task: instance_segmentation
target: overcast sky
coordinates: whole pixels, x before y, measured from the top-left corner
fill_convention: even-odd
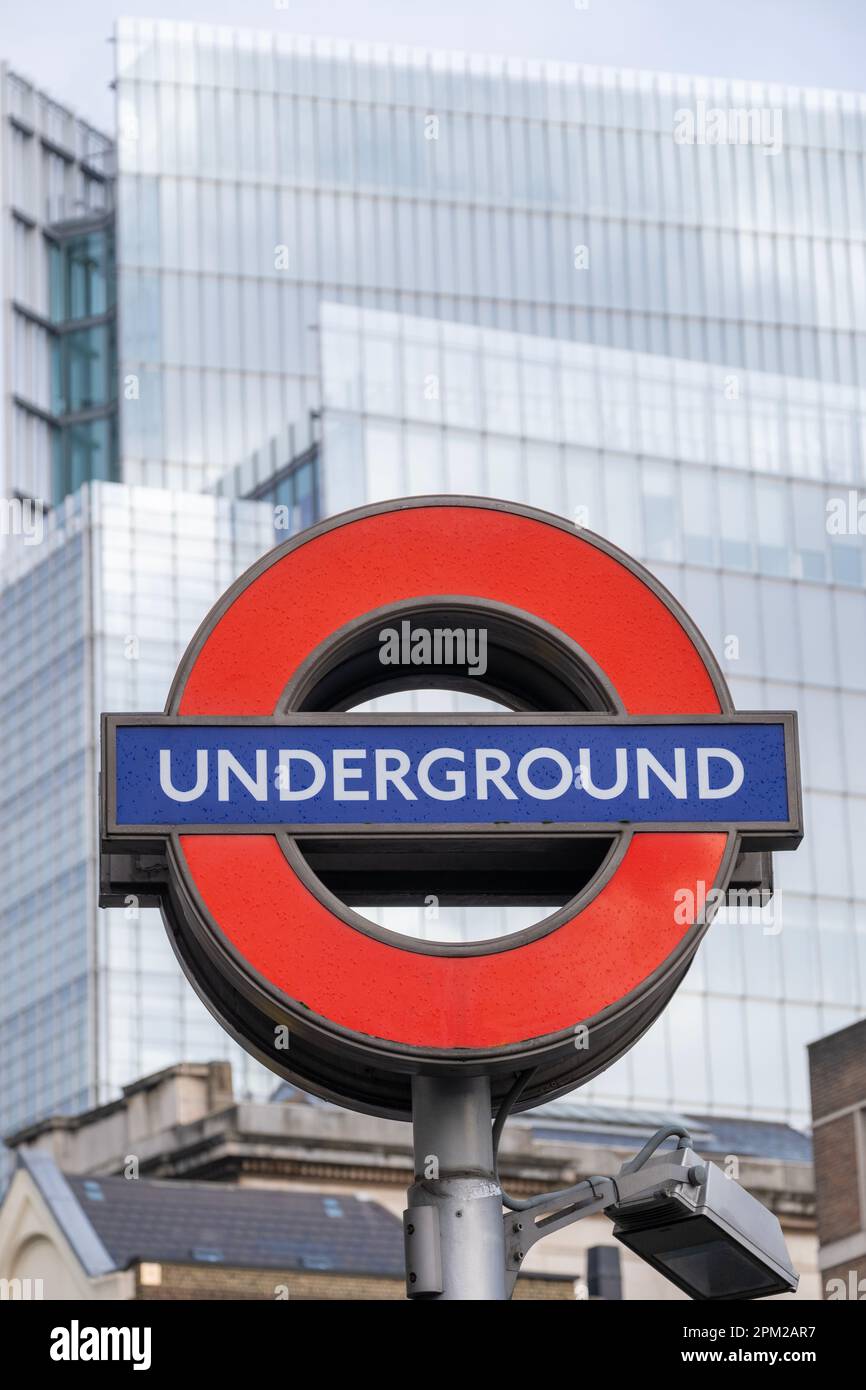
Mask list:
[[[813,86],[863,90],[866,52],[866,3],[862,0],[578,0],[586,9],[576,7],[575,0],[420,0],[284,0],[287,8],[278,8],[273,0],[181,0],[125,5],[107,0],[38,0],[0,0],[0,57],[97,125],[113,127],[113,105],[108,85],[114,68],[109,40],[118,13],[393,42],[716,76],[756,78]]]

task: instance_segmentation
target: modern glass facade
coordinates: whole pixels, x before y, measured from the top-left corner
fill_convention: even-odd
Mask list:
[[[90,479],[111,479],[117,475],[117,379],[114,246],[114,222],[112,212],[83,223],[77,218],[71,226],[57,227],[49,247],[51,286],[51,320],[56,329],[52,343],[52,409],[58,420],[54,441],[52,500],[56,503]]]
[[[12,664],[1,734],[24,781],[5,806],[15,828],[5,847],[19,881],[7,921],[17,973],[0,1011],[18,1050],[8,1089],[8,1124],[99,1095],[167,1060],[220,1053],[225,1039],[203,1016],[167,950],[157,914],[97,913],[93,901],[95,712],[162,707],[176,659],[212,598],[273,541],[343,507],[409,492],[475,492],[529,501],[605,534],[642,559],[679,595],[709,636],[741,706],[800,709],[810,832],[798,854],[776,859],[784,926],[718,921],[678,997],[651,1035],[591,1088],[597,1101],[806,1119],[804,1042],[851,1019],[866,1001],[866,887],[856,850],[865,824],[866,554],[858,526],[828,527],[827,506],[864,487],[866,98],[841,94],[124,19],[117,28],[117,228],[94,193],[87,224],[38,226],[26,159],[38,146],[49,193],[73,175],[56,163],[62,139],[27,116],[26,95],[7,96],[6,136],[14,146],[11,204],[19,280],[36,285],[30,312],[14,314],[41,345],[15,355],[34,375],[14,413],[41,442],[16,445],[30,496],[74,494],[46,534],[59,538],[17,560],[2,593],[10,633],[63,616],[65,663],[41,642],[24,673]],[[59,709],[71,736],[59,860],[18,867],[49,834],[26,751]],[[681,117],[702,107],[747,112],[747,139],[715,145],[680,141]],[[27,1042],[30,1020],[49,1019],[63,991],[74,1043]],[[404,913],[405,930],[487,934],[501,926],[457,912],[434,928]],[[779,114],[777,141],[748,112]],[[85,478],[114,476],[123,482],[77,489]]]
[[[8,342],[8,357],[0,350],[0,493],[35,499],[46,506],[55,505],[88,479],[117,477],[117,378],[113,195],[114,143],[5,67],[0,66],[0,163],[7,172],[0,185],[0,252],[0,296],[4,339]]]
[[[118,27],[119,220],[122,373],[141,377],[140,407],[123,412],[123,476],[159,485],[197,486],[253,452],[286,423],[319,406],[315,326],[322,299],[738,368],[852,385],[866,383],[863,148],[866,99],[853,95],[335,42],[180,24],[127,20]],[[678,113],[701,104],[726,110],[780,111],[781,145],[676,143]]]
[[[863,99],[848,95],[503,61],[211,33],[197,39],[209,55],[187,67],[190,130],[211,98],[201,92],[230,70],[241,85],[257,72],[256,122],[279,124],[279,147],[265,146],[255,194],[260,219],[294,210],[286,225],[316,228],[314,243],[300,234],[293,264],[299,282],[312,281],[321,307],[306,346],[321,375],[293,396],[292,410],[316,407],[322,514],[382,498],[429,491],[486,493],[549,508],[610,537],[641,558],[680,596],[714,644],[740,706],[800,709],[810,836],[797,856],[778,856],[776,914],[769,924],[720,919],[686,985],[652,1034],[591,1088],[597,1099],[808,1118],[804,1042],[855,1017],[866,1001],[866,887],[854,869],[866,789],[856,769],[865,696],[858,634],[866,635],[864,539],[856,527],[829,527],[827,508],[864,483]],[[780,111],[781,142],[774,152],[755,144],[682,145],[673,136],[679,112],[706,106]],[[433,925],[419,912],[388,910],[389,924],[440,936],[490,933],[484,914],[446,913]],[[221,480],[220,491],[245,493],[259,487],[267,449]],[[152,78],[189,37],[164,29],[146,41]]]
[[[79,489],[50,516],[40,546],[19,545],[7,559],[0,597],[0,748],[5,769],[0,804],[3,834],[0,838],[0,946],[5,962],[0,979],[0,1134],[47,1113],[73,1111],[111,1098],[125,1082],[179,1060],[231,1056],[243,1090],[253,1089],[259,1068],[236,1047],[205,1010],[179,971],[157,910],[136,908],[97,910],[97,795],[99,714],[104,709],[161,709],[180,654],[217,595],[273,542],[273,515],[269,506],[97,482]]]
[[[289,424],[235,468],[226,471],[211,489],[217,495],[267,501],[273,508],[275,535],[280,540],[314,523],[322,514],[322,499],[320,493],[320,413],[311,413],[299,421]]]
[[[321,318],[323,400],[320,486],[327,511],[423,491],[464,492],[516,499],[558,513],[606,536],[646,563],[695,618],[720,660],[738,707],[799,710],[807,837],[797,854],[776,855],[776,903],[764,914],[723,912],[708,934],[688,978],[650,1035],[583,1093],[598,1100],[651,1106],[697,1106],[808,1121],[805,1042],[852,1022],[866,1006],[866,878],[857,853],[866,818],[866,535],[829,532],[827,511],[866,480],[866,392],[741,370],[733,397],[715,366],[327,304]],[[389,910],[387,924],[424,936],[488,935],[487,914],[443,913],[435,923],[421,910]]]

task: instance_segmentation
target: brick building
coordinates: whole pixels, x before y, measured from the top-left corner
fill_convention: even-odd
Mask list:
[[[866,1019],[810,1044],[809,1053],[812,1103],[819,1265],[825,1299],[866,1298]]]

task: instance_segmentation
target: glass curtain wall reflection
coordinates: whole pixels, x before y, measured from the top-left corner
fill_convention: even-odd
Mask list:
[[[0,357],[0,489],[5,496],[18,495],[54,506],[89,477],[117,477],[116,292],[113,213],[114,146],[111,137],[93,129],[32,84],[0,64],[0,164],[5,172],[0,191],[0,298],[8,348]]]
[[[753,1113],[808,1122],[805,1042],[855,1020],[866,1002],[866,880],[857,850],[866,826],[866,673],[862,636],[866,631],[866,534],[838,535],[827,529],[828,510],[863,484],[866,392],[742,371],[732,399],[713,366],[328,304],[322,306],[321,487],[328,511],[425,490],[485,494],[531,503],[599,532],[643,560],[692,614],[719,658],[738,707],[799,710],[807,837],[797,854],[776,856],[776,898],[770,912],[720,913],[685,982],[656,1026],[624,1060],[581,1092],[602,1101]],[[418,912],[389,910],[386,924],[422,935],[443,935]],[[496,934],[491,925],[456,911],[448,919],[446,934]]]
[[[90,479],[110,479],[117,476],[117,420],[116,287],[113,216],[101,216],[85,230],[57,228],[49,246],[51,320],[55,328],[52,344],[52,408],[58,422],[53,437],[53,499],[55,504]]]
[[[102,671],[90,671],[82,646],[65,677],[39,665],[9,682],[11,752],[32,737],[29,706],[68,680],[70,806],[77,767],[92,770],[94,709],[162,707],[173,662],[213,597],[270,544],[322,514],[378,498],[429,491],[483,492],[528,501],[600,531],[646,561],[703,625],[743,707],[798,707],[802,717],[810,833],[800,853],[778,863],[785,927],[776,935],[743,923],[719,924],[661,1024],[593,1088],[597,1099],[802,1119],[807,1108],[802,1042],[853,1017],[866,1001],[866,892],[858,857],[866,798],[860,775],[866,694],[863,538],[856,528],[828,529],[826,504],[862,487],[866,324],[864,98],[843,94],[587,68],[127,19],[117,27],[117,367],[113,369],[110,230],[57,227],[52,298],[39,309],[59,341],[52,370],[31,387],[69,426],[54,476],[58,494],[111,471],[115,446],[122,485],[91,485],[110,516],[79,582],[93,586],[71,631],[91,632]],[[96,918],[84,841],[68,851],[69,882],[39,881],[40,915],[61,891],[82,894],[63,969],[51,974],[49,935],[32,927],[33,1008],[56,1008],[55,987],[80,992],[69,1065],[49,1049],[14,1072],[16,1115],[95,1094],[216,1040],[187,1028],[181,975],[163,959],[159,918]],[[673,136],[679,113],[697,105],[781,111],[780,146],[679,144]],[[9,180],[26,213],[28,136],[19,132]],[[259,498],[249,536],[226,522],[238,493]],[[35,622],[53,592],[47,568],[45,595],[10,609]],[[51,156],[45,194],[57,200],[66,174]],[[114,445],[109,390],[120,380],[120,437]],[[19,894],[17,930],[39,919]],[[137,635],[144,657],[130,663],[124,643]],[[14,1033],[17,997],[10,992],[4,1018]],[[25,790],[22,828],[39,799]]]
[[[141,377],[140,405],[124,412],[123,476],[167,486],[204,486],[319,404],[317,325],[321,299],[686,360],[851,386],[864,383],[864,98],[846,94],[454,54],[131,19],[118,26],[120,289],[124,304],[121,371]],[[778,108],[784,133],[780,146],[680,144],[673,137],[679,113],[700,101],[719,108]]]
[[[43,542],[8,557],[0,590],[0,640],[5,655],[0,672],[0,750],[3,760],[0,935],[6,966],[0,977],[0,1134],[47,1114],[79,1110],[115,1097],[123,1084],[178,1061],[231,1057],[241,1093],[272,1090],[272,1079],[228,1038],[191,990],[177,965],[159,913],[130,901],[125,909],[97,909],[97,790],[100,711],[112,709],[161,710],[180,655],[215,599],[273,543],[273,513],[267,505],[94,482],[79,489],[48,516]]]

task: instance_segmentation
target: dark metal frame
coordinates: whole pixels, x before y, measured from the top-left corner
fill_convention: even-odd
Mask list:
[[[173,834],[284,834],[294,838],[325,838],[341,840],[401,837],[485,836],[522,838],[529,834],[549,836],[608,836],[629,828],[644,833],[703,831],[740,834],[743,851],[795,848],[803,837],[796,712],[761,712],[719,715],[655,716],[589,713],[535,714],[529,713],[405,714],[307,713],[267,716],[192,716],[106,713],[102,715],[102,765],[106,772],[101,788],[102,841],[105,850],[138,851]],[[706,820],[653,822],[612,821],[547,823],[543,820],[528,822],[448,822],[352,824],[279,821],[255,824],[202,822],[153,825],[118,824],[116,817],[116,734],[118,727],[347,727],[465,727],[506,728],[518,726],[578,727],[699,725],[724,726],[762,723],[784,727],[788,820],[775,822]]]

